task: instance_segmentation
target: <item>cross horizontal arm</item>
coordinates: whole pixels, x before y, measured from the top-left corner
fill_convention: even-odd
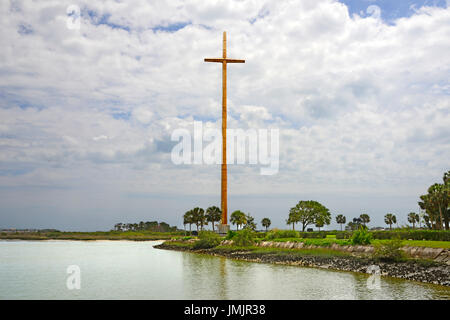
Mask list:
[[[224,62],[229,63],[245,63],[245,60],[237,59],[219,58],[205,58],[204,61],[207,62],[217,62],[222,63]]]

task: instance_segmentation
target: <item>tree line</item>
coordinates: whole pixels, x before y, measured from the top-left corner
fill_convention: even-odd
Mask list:
[[[203,230],[203,227],[211,223],[213,232],[215,229],[215,223],[220,222],[222,217],[222,212],[220,208],[216,206],[212,206],[205,209],[198,207],[196,207],[186,212],[183,216],[183,225],[189,225],[189,231],[192,231],[192,225],[196,226],[197,231]],[[252,230],[256,230],[256,226],[257,224],[254,219],[250,214],[246,214],[240,210],[236,210],[231,214],[230,219],[230,223],[236,226],[236,230],[239,230],[239,228],[247,228]],[[264,218],[261,222],[262,226],[267,229],[271,224],[270,218]]]
[[[285,223],[292,226],[293,231],[297,223],[301,224],[303,233],[309,225],[315,225],[320,230],[323,226],[331,224],[331,215],[328,208],[316,201],[310,200],[305,201],[301,200],[297,205],[290,209],[288,218]],[[203,230],[203,227],[211,223],[213,232],[215,229],[215,223],[220,222],[222,212],[216,205],[205,209],[197,207],[186,212],[183,216],[183,225],[189,225],[189,231],[192,231],[192,225],[196,226],[197,231]],[[230,223],[236,226],[236,231],[245,228],[255,230],[257,224],[252,216],[236,209],[230,216]],[[364,213],[357,217],[347,223],[346,230],[357,230],[362,227],[367,229],[367,225],[371,220],[368,214]],[[411,223],[413,228],[422,221],[418,213],[410,212],[407,217],[408,222]],[[392,230],[392,225],[397,223],[397,218],[395,214],[391,213],[387,213],[384,217],[384,221]],[[348,219],[342,214],[338,214],[335,218],[336,223],[340,225],[341,232]],[[267,231],[271,224],[270,218],[263,218],[260,223]]]
[[[114,230],[117,231],[141,231],[162,232],[174,232],[178,230],[176,226],[171,226],[165,222],[151,221],[141,221],[138,223],[116,223],[114,226]]]

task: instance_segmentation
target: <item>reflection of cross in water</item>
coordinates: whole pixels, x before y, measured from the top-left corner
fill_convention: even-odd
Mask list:
[[[206,62],[213,62],[222,63],[222,155],[221,178],[221,206],[222,216],[221,225],[227,225],[227,173],[226,150],[226,139],[227,117],[227,99],[226,95],[227,81],[227,63],[245,63],[245,60],[232,59],[228,59],[226,55],[226,32],[223,32],[223,58],[207,58],[203,60]]]

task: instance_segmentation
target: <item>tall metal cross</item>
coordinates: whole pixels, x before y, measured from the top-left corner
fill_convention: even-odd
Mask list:
[[[227,172],[226,149],[226,139],[227,117],[227,63],[245,63],[245,60],[233,59],[227,58],[226,49],[226,33],[224,30],[223,35],[223,58],[207,58],[203,60],[206,62],[213,62],[222,63],[222,154],[221,177],[221,204],[222,218],[221,225],[227,225]]]

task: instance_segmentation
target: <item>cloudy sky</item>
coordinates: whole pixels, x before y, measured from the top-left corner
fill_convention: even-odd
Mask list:
[[[272,218],[273,226],[284,228],[289,209],[300,200],[314,199],[322,202],[334,214],[345,214],[348,220],[364,212],[372,217],[371,226],[383,225],[383,216],[388,212],[396,213],[401,224],[406,224],[406,213],[418,210],[417,201],[431,183],[440,181],[444,172],[450,168],[450,2],[417,0],[405,1],[372,0],[220,1],[208,2],[196,0],[166,1],[153,0],[113,1],[9,0],[0,3],[0,224],[0,228],[57,228],[63,230],[108,230],[115,223],[160,220],[182,227],[181,214],[195,206],[220,205],[220,171],[218,165],[173,165],[170,155],[174,143],[169,138],[176,128],[193,129],[193,121],[198,120],[211,127],[221,125],[221,65],[203,63],[204,57],[220,57],[222,31],[228,31],[228,56],[246,60],[245,64],[230,65],[228,75],[229,128],[278,128],[280,132],[280,169],[277,175],[263,176],[256,165],[232,165],[229,169],[229,211],[239,209],[255,216],[258,222],[264,217]]]

